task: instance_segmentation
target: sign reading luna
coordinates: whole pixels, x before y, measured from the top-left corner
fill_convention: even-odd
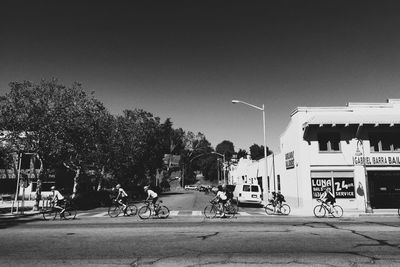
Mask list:
[[[399,166],[400,164],[400,156],[375,156],[371,157],[353,157],[353,164],[356,165],[392,165]]]
[[[285,154],[286,169],[291,169],[295,167],[294,160],[294,151],[290,152]]]

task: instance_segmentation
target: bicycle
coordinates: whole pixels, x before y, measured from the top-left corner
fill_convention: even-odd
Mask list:
[[[284,204],[278,205],[279,204],[275,201],[271,200],[269,201],[271,202],[264,207],[265,211],[268,215],[272,215],[276,214],[281,215],[289,215],[289,214],[291,210],[290,206],[288,204]]]
[[[161,205],[161,203],[163,203],[161,199],[159,202],[160,203],[155,203],[154,206],[154,211],[151,207],[152,202],[150,201],[144,201],[145,205],[141,207],[138,211],[138,216],[142,219],[148,219],[153,216],[155,216],[162,219],[168,218],[168,217],[170,213],[169,209],[165,206]]]
[[[122,213],[124,213],[124,210],[123,205],[116,200],[114,199],[112,204],[109,208],[108,211],[108,215],[113,218],[116,217],[117,217]],[[137,214],[138,208],[133,204],[127,203],[126,212],[124,215],[126,214],[128,216],[134,216]]]
[[[55,220],[58,214],[60,219],[75,219],[77,214],[77,209],[72,205],[71,201],[67,200],[60,206],[65,210],[61,216],[61,211],[60,209],[55,207],[55,203],[56,202],[47,200],[46,203],[45,207],[43,207],[41,213],[42,211],[43,218],[46,220],[51,220],[49,219]]]
[[[316,200],[322,203],[315,206],[313,211],[315,216],[318,218],[320,218],[325,217],[327,212],[334,217],[339,218],[343,216],[343,210],[341,206],[337,205],[333,205],[332,208],[329,206],[324,202],[319,199]]]
[[[207,205],[204,210],[204,216],[207,218],[211,218],[209,219],[215,218],[220,211],[220,209],[218,201],[212,200],[210,201],[211,205]],[[231,218],[235,217],[237,213],[237,208],[230,202],[232,201],[228,201],[227,203],[223,205],[223,209],[222,214],[225,214],[224,218]]]

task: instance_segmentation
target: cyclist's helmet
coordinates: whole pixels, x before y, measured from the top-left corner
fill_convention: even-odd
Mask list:
[[[149,186],[144,186],[144,190],[148,190]]]
[[[51,186],[51,190],[55,190],[56,189],[55,186]]]
[[[119,184],[118,184],[116,185],[116,189],[118,189],[122,186]]]

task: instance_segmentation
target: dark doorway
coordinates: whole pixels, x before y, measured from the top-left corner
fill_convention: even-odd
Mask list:
[[[377,208],[375,209],[384,208],[400,208],[400,171],[368,171],[368,177],[370,190],[370,199],[372,208]]]

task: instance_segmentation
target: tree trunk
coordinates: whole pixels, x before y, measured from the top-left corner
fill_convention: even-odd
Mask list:
[[[103,166],[101,170],[99,179],[98,180],[97,191],[100,191],[102,187],[102,182],[104,178],[105,174],[105,167]]]
[[[71,198],[74,199],[76,197],[78,185],[78,182],[80,174],[80,169],[79,167],[74,170],[75,172],[74,181],[73,190]]]
[[[33,211],[38,211],[39,209],[39,208],[41,197],[42,186],[41,175],[43,168],[43,162],[42,160],[38,155],[37,158],[40,162],[40,168],[38,172],[36,174],[36,171],[34,167],[33,168],[34,173],[36,177],[37,183],[37,185],[35,193],[35,203],[33,209]]]

